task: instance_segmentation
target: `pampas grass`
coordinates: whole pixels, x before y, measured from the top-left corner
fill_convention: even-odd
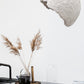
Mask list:
[[[13,45],[11,41],[8,41],[10,40],[6,37],[2,35],[2,37],[4,41],[4,45],[10,49],[10,53],[12,53],[16,55],[20,56],[20,54],[18,48]]]
[[[42,38],[40,32],[40,30],[34,37],[31,42],[30,45],[31,43],[31,49],[33,53],[35,50],[39,50],[40,48],[40,46],[42,42]]]
[[[29,76],[29,72],[26,66],[21,57],[19,50],[21,50],[22,49],[21,44],[21,42],[19,38],[18,40],[18,44],[17,42],[18,46],[19,47],[15,47],[10,40],[6,37],[2,35],[2,37],[4,41],[5,46],[9,48],[10,49],[10,53],[14,53],[13,54],[18,56],[21,62],[27,73]]]
[[[39,50],[41,47],[40,46],[42,42],[42,38],[40,32],[40,30],[34,37],[30,43],[32,52],[30,57],[28,65],[28,69],[29,69],[31,62],[33,54],[33,53],[35,50]]]
[[[17,49],[22,50],[22,45],[20,39],[18,37],[16,44],[17,42],[18,47],[17,45]]]
[[[34,37],[30,43],[31,49],[32,52],[29,60],[28,67],[26,67],[26,65],[21,57],[20,52],[21,49],[22,51],[22,46],[21,42],[19,38],[17,40],[17,47],[13,45],[11,41],[6,37],[3,35],[2,36],[2,37],[4,41],[4,45],[9,48],[11,54],[12,52],[13,54],[18,56],[25,69],[29,76],[29,69],[31,62],[34,51],[41,49],[40,48],[40,46],[42,42],[42,38],[40,32],[40,30]]]

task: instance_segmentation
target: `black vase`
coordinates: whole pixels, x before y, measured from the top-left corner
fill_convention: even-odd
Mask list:
[[[30,84],[30,76],[21,76],[18,78],[19,84]]]

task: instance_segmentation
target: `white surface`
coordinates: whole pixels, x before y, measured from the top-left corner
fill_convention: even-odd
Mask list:
[[[79,16],[81,7],[80,0],[46,0],[47,1],[47,6],[52,10],[58,13],[63,20],[64,20],[64,24],[67,26],[71,26],[73,23],[74,25],[74,23],[78,17]],[[44,1],[46,1],[44,0],[42,0]]]
[[[84,81],[75,81],[71,84],[84,84]]]
[[[21,40],[23,45],[24,51],[24,56],[22,55],[24,58],[26,55],[26,62],[28,62],[28,58],[31,52],[30,51],[30,46],[29,48],[30,42],[30,41],[33,37],[38,31],[40,29],[42,33],[43,41],[42,45],[42,49],[34,55],[32,65],[35,65],[35,79],[38,80],[54,82],[62,83],[67,84],[72,84],[74,80],[83,81],[84,81],[84,18],[84,0],[81,0],[82,10],[81,8],[81,13],[74,25],[68,28],[63,24],[63,20],[60,19],[59,15],[52,11],[45,8],[41,2],[40,4],[40,0],[0,0],[0,34],[2,34],[6,36],[14,43],[16,42],[17,37],[20,37]],[[19,72],[22,68],[22,66],[19,60],[15,55],[9,54],[9,52],[7,48],[5,48],[5,47],[2,42],[3,42],[1,36],[0,39],[0,62],[10,64],[12,67],[13,77],[16,77],[16,75],[19,75]],[[8,70],[7,72],[5,68],[0,68],[0,76],[6,76],[8,77]],[[52,75],[50,78],[50,74]]]

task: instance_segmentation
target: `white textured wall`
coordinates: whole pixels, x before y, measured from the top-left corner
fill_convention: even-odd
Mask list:
[[[60,19],[59,15],[54,12],[50,10],[47,10],[40,1],[41,0],[0,0],[0,34],[2,34],[8,37],[11,41],[15,42],[16,38],[19,36],[23,44],[24,52],[24,57],[25,55],[27,59],[31,52],[30,51],[29,42],[33,37],[34,34],[38,32],[38,29],[40,29],[42,33],[43,39],[42,49],[39,52],[35,53],[35,55],[33,59],[32,65],[35,65],[35,79],[37,80],[46,81],[57,82],[67,84],[72,84],[73,81],[76,80],[84,81],[84,18],[83,20],[84,14],[84,4],[83,6],[84,0],[81,0],[82,5],[81,9],[82,7],[81,13],[77,20],[73,26],[66,28],[68,27],[64,26],[63,21],[64,20]],[[7,63],[11,65],[13,70],[13,77],[20,74],[19,73],[20,69],[22,69],[22,66],[19,60],[16,56],[9,54],[8,49],[3,45],[1,37],[0,38],[0,62],[3,63]],[[0,76],[8,76],[7,71],[5,71],[5,67],[3,70],[0,66]],[[26,62],[27,64],[27,60],[26,58]]]

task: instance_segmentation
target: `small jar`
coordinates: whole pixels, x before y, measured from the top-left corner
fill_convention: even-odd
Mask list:
[[[20,74],[20,76],[18,78],[19,84],[30,84],[30,74],[29,76],[26,72],[25,74],[23,70]]]

